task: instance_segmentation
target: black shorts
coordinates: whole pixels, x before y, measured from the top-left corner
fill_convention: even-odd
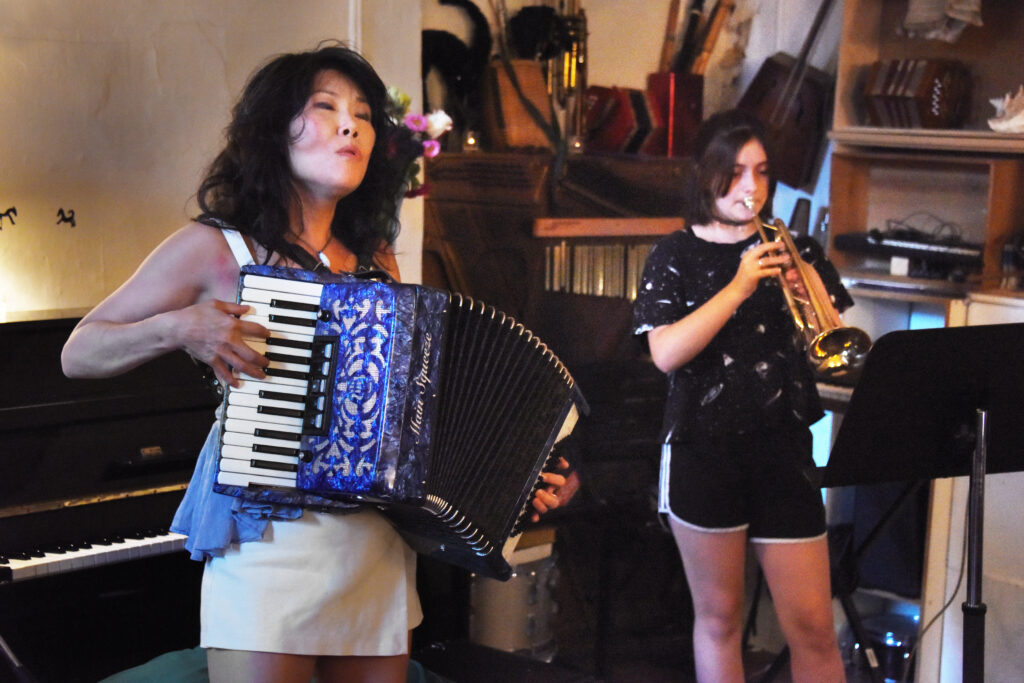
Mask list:
[[[803,426],[790,429],[730,435],[690,442],[665,444],[660,485],[662,504],[677,521],[702,531],[719,532],[746,530],[750,541],[762,542],[808,540],[825,534],[825,516],[821,490],[808,476],[814,466],[811,431]]]

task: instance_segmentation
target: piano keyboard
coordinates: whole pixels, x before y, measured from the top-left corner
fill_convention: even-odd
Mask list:
[[[918,239],[895,238],[882,233],[848,233],[834,236],[833,243],[837,249],[869,254],[882,257],[899,256],[946,263],[959,263],[967,265],[979,265],[983,257],[982,245],[967,243],[953,243],[929,240],[924,238]]]
[[[331,373],[332,342],[318,341],[314,336],[323,284],[280,279],[255,275],[244,275],[239,302],[252,308],[242,319],[261,324],[271,332],[269,339],[251,339],[246,342],[271,360],[263,380],[241,375],[241,386],[229,392],[224,424],[223,444],[217,482],[223,485],[244,486],[255,484],[295,488],[299,459],[304,456],[299,446],[302,434],[318,434],[327,428],[326,382]]]
[[[75,543],[49,548],[5,554],[0,550],[0,584],[77,571],[114,563],[174,552],[184,548],[185,536],[163,530],[157,530],[122,536],[114,536],[89,542]]]

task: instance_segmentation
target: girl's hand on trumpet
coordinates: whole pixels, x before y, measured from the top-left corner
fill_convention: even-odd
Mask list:
[[[785,277],[787,284],[794,296],[801,300],[807,301],[809,297],[805,284],[805,280],[801,275],[801,267],[809,278],[818,276],[806,262],[801,261],[800,268],[783,266],[783,276]],[[787,261],[792,261],[787,254]]]
[[[760,279],[778,276],[791,261],[782,243],[775,242],[757,244],[746,251],[742,257],[732,284],[741,292],[743,300],[747,298],[755,291]]]

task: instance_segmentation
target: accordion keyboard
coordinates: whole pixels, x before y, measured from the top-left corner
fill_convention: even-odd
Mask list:
[[[240,300],[252,309],[242,319],[261,324],[271,332],[269,338],[247,340],[250,346],[264,354],[270,361],[264,380],[242,375],[240,386],[229,391],[224,423],[223,444],[217,482],[224,485],[245,486],[256,484],[294,488],[300,459],[304,457],[300,445],[302,434],[325,430],[327,418],[325,386],[333,353],[333,342],[316,340],[314,335],[323,285],[309,282],[289,281],[246,274],[243,281]]]

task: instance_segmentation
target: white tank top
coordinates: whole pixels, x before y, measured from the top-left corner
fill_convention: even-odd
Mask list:
[[[221,228],[222,232],[240,267],[247,265],[253,265],[254,261],[252,255],[244,238],[237,230],[233,229]]]

